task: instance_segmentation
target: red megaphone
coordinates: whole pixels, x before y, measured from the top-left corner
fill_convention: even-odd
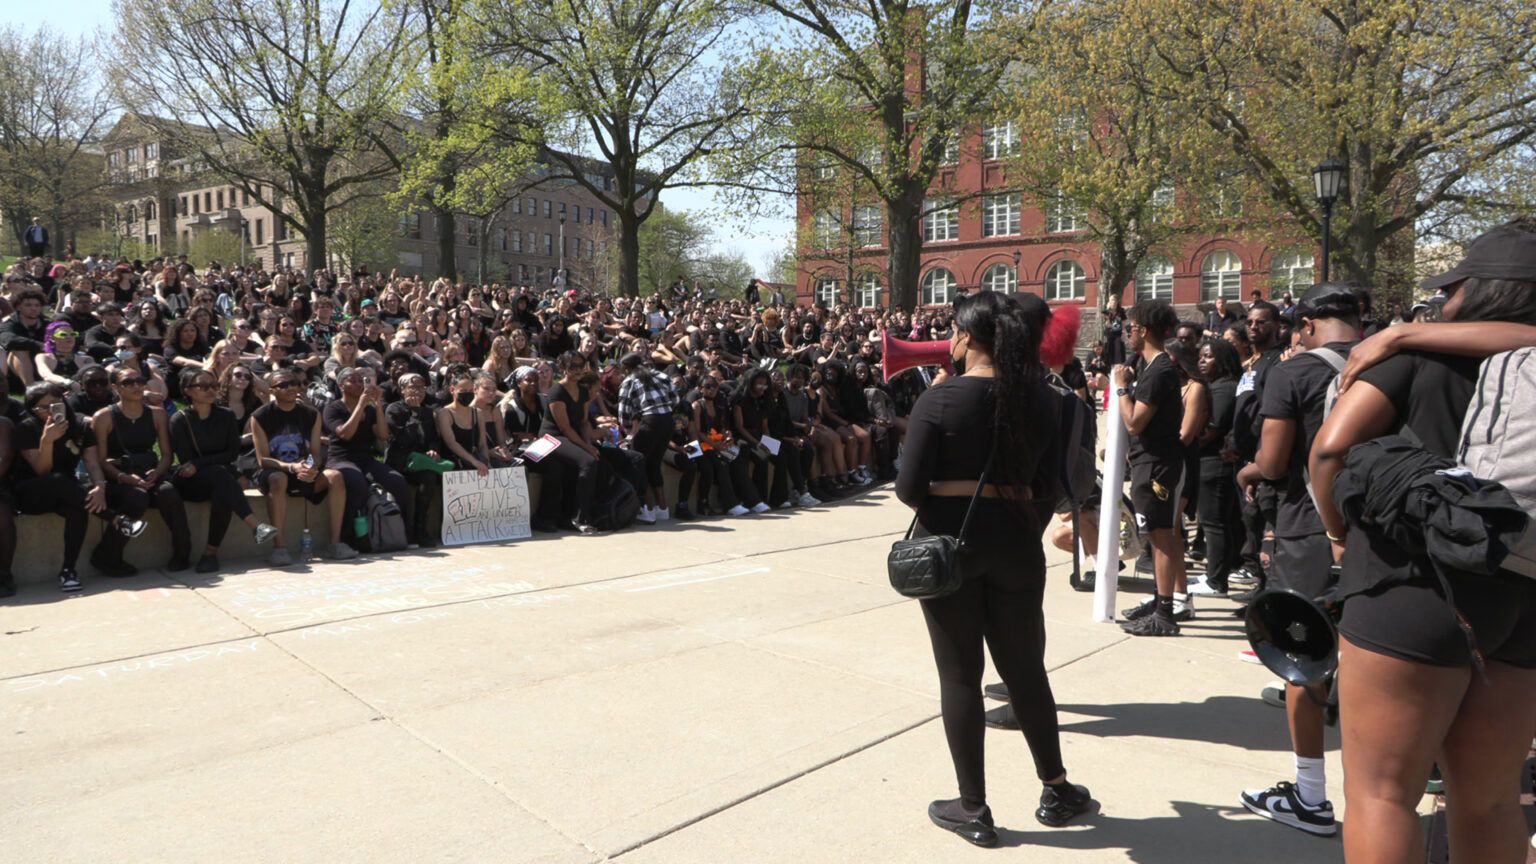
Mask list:
[[[891,337],[887,331],[882,330],[883,380],[888,383],[895,375],[910,368],[922,366],[941,365],[948,371],[953,372],[949,340],[941,340],[920,342],[901,340]]]

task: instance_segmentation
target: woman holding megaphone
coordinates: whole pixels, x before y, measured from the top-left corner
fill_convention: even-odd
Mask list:
[[[1044,620],[1041,606],[1045,581],[1041,515],[1032,498],[1052,501],[1057,478],[1059,397],[1044,381],[1038,350],[1050,311],[1039,297],[985,291],[958,299],[948,356],[959,374],[925,391],[910,414],[903,465],[895,485],[899,500],[918,511],[914,537],[965,535],[969,540],[957,558],[963,580],[953,593],[921,601],[940,679],[943,724],[958,782],[959,798],[931,802],[930,820],[977,845],[992,846],[999,840],[986,797],[983,743],[985,728],[981,683],[984,642],[1007,686],[1044,788],[1036,818],[1045,825],[1060,826],[1089,807],[1088,789],[1068,782],[1062,761],[1056,708],[1044,664]]]

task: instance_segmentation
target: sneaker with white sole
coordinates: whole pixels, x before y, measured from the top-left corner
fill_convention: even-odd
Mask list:
[[[658,522],[670,521],[672,518],[671,514],[668,508],[654,508],[653,513],[656,517]]]
[[[739,504],[726,511],[729,516],[742,516],[754,511],[752,511]]]
[[[774,509],[785,510],[792,509],[795,505],[794,501],[787,499],[781,503]]]
[[[1262,688],[1260,696],[1262,701],[1271,706],[1281,708],[1286,708],[1287,690],[1285,682],[1276,680],[1266,685]]]
[[[814,507],[823,504],[820,500],[814,497],[808,492],[802,492],[796,499],[796,503],[802,507]]]
[[[646,506],[642,506],[635,520],[641,524],[654,525],[657,520],[656,516],[652,508]]]
[[[1211,584],[1208,578],[1189,579],[1189,594],[1193,596],[1224,596],[1228,593],[1224,588],[1219,589]]]
[[[275,547],[269,558],[270,565],[274,567],[284,567],[289,566],[293,563],[291,555],[287,549],[283,547]]]
[[[754,513],[759,513],[768,512],[771,508],[764,502],[760,502],[749,509]]]
[[[272,540],[278,535],[279,531],[276,527],[270,524],[262,522],[257,525],[254,530],[254,540],[259,546]]]
[[[1262,790],[1256,789],[1244,790],[1240,797],[1244,806],[1255,814],[1318,836],[1332,836],[1338,832],[1331,802],[1326,800],[1315,806],[1306,804],[1300,797],[1293,783],[1289,781],[1281,781],[1271,788]]]

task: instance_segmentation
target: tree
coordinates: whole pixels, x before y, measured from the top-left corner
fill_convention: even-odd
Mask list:
[[[1346,164],[1346,182],[1334,211],[1332,247],[1340,276],[1365,285],[1400,290],[1411,273],[1411,255],[1404,254],[1416,230],[1461,232],[1469,229],[1467,215],[1521,212],[1532,206],[1530,182],[1510,182],[1506,172],[1531,170],[1511,159],[1535,139],[1536,8],[1524,0],[1463,3],[1456,0],[1292,3],[1287,0],[1132,0],[1121,7],[1130,24],[1151,34],[1160,59],[1149,78],[1161,82],[1158,96],[1195,113],[1241,163],[1276,206],[1312,237],[1321,239],[1321,209],[1314,197],[1309,167],[1330,156]]]
[[[355,6],[346,0],[180,0],[169,5],[155,0],[113,0],[120,44],[136,46],[134,51],[110,55],[110,70],[120,100],[168,141],[269,208],[306,240],[308,269],[327,266],[328,217],[364,185],[397,173],[399,133],[392,128],[400,97],[399,57],[411,49],[407,10],[398,5]]]
[[[54,256],[60,256],[70,235],[100,222],[106,208],[103,192],[108,179],[99,153],[90,147],[103,132],[113,106],[95,76],[90,56],[64,35],[43,26],[29,35],[15,25],[0,26],[0,69],[6,70],[6,86],[0,89],[0,213],[11,227],[18,247],[33,215],[42,217],[51,230]]]
[[[654,215],[664,190],[709,184],[698,170],[702,158],[750,133],[761,120],[760,105],[766,97],[750,64],[709,64],[711,56],[737,57],[728,37],[738,15],[725,0],[476,0],[477,16],[485,32],[484,51],[505,69],[526,70],[544,119],[541,123],[514,122],[500,132],[507,141],[541,147],[540,160],[549,170],[535,185],[576,183],[614,213],[617,221],[617,284],[621,293],[634,296],[640,288],[640,227]],[[596,152],[612,173],[595,170],[594,159],[580,154]],[[490,88],[490,105],[505,101],[498,88]]]
[[[400,231],[397,209],[391,205],[382,181],[376,181],[372,189],[362,189],[334,211],[330,220],[331,242],[327,245],[344,263],[346,270],[354,270],[361,266],[368,266],[375,272],[387,272],[396,260],[396,252]],[[333,272],[343,272],[341,268],[333,268]]]
[[[741,293],[754,271],[739,251],[711,252],[712,232],[688,211],[660,210],[641,226],[639,238],[639,284],[642,295],[662,292],[681,277],[691,285],[696,281],[704,285],[716,284],[719,297],[735,296],[729,292]]]
[[[883,207],[888,250],[887,277],[893,305],[916,306],[925,203],[931,192],[941,193],[941,168],[957,159],[960,141],[993,119],[1001,124],[997,94],[1018,54],[1016,45],[1031,23],[1029,0],[998,0],[980,5],[967,0],[947,0],[921,5],[902,0],[873,0],[865,4],[846,4],[821,0],[754,0],[794,28],[776,40],[787,47],[769,52],[778,71],[782,102],[795,106],[790,123],[778,126],[780,161],[757,158],[758,167],[737,163],[732,173],[756,176],[758,188],[789,191],[799,184],[803,201],[820,210],[813,181],[844,172],[864,187],[859,196]]]
[[[1038,59],[1030,74],[1013,78],[1006,96],[1023,135],[1017,156],[1007,162],[1008,177],[1046,213],[1045,230],[1086,236],[1101,247],[1100,297],[1120,296],[1150,254],[1206,230],[1227,228],[1218,209],[1206,206],[1214,185],[1243,198],[1243,181],[1218,137],[1195,116],[1167,100],[1146,79],[1146,70],[1157,63],[1156,45],[1148,32],[1120,14],[1115,6],[1075,3],[1052,11],[1033,33],[1029,54]]]

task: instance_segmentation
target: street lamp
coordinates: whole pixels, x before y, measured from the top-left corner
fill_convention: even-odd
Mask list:
[[[1012,254],[1014,267],[1013,272],[1016,292],[1020,290],[1021,281],[1019,274],[1019,267],[1021,259],[1021,250],[1016,249]]]
[[[1343,163],[1333,159],[1327,159],[1312,169],[1315,196],[1322,208],[1322,254],[1320,283],[1329,281],[1330,248],[1331,244],[1331,213],[1333,205],[1338,198],[1346,167]]]
[[[562,280],[562,284],[557,287],[563,287],[563,282],[566,244],[564,232],[566,216],[562,215],[559,218],[559,263],[558,267],[557,278]]]

